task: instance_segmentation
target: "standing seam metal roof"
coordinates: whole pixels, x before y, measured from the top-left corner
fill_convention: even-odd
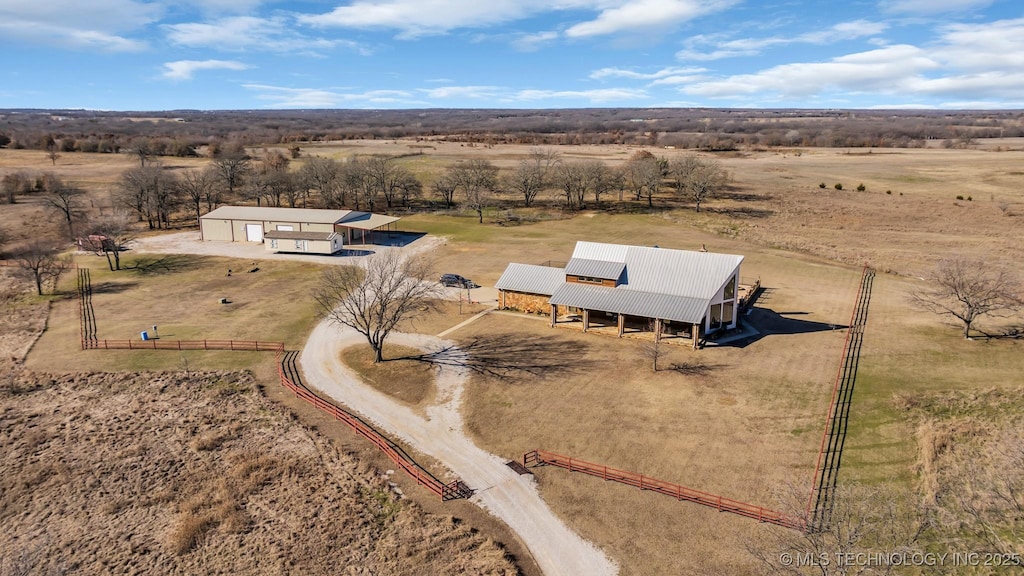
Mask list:
[[[572,283],[565,283],[555,291],[550,300],[550,304],[569,306],[593,310],[691,323],[701,323],[710,302],[711,298],[696,298],[616,288],[594,286]]]
[[[613,280],[618,280],[626,266],[625,262],[619,262],[587,259],[581,258],[572,258],[568,263],[565,269],[565,273],[570,275],[599,278]]]
[[[625,263],[626,280],[619,288],[694,298],[711,298],[725,283],[743,260],[743,256],[717,253],[679,250],[639,246],[631,246],[585,242],[578,242],[573,254],[573,259],[620,261]]]
[[[496,289],[550,296],[565,282],[565,269],[533,265],[510,263],[495,285]]]

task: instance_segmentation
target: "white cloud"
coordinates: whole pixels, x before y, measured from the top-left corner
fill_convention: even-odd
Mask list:
[[[427,104],[414,98],[413,93],[402,90],[375,90],[358,93],[346,92],[317,88],[292,88],[261,84],[244,84],[244,88],[258,93],[255,98],[269,102],[268,107],[273,108],[331,108],[340,106],[357,107],[371,107],[375,105],[404,104],[409,106]]]
[[[802,43],[821,45],[842,41],[878,35],[888,29],[888,24],[881,22],[874,22],[866,20],[856,20],[837,24],[823,30],[809,32],[793,36],[771,36],[760,38],[746,38],[730,40],[722,40],[720,35],[712,36],[699,35],[686,40],[686,48],[676,53],[677,59],[684,61],[709,61],[735,57],[755,55],[770,47]],[[709,45],[710,50],[702,48]]]
[[[917,97],[926,102],[945,97],[959,106],[974,103],[976,108],[993,101],[1018,102],[1024,89],[1024,41],[1024,18],[978,24],[955,24],[939,27],[936,39],[926,46],[898,45],[837,57],[827,61],[794,63],[776,66],[754,73],[696,82],[680,88],[683,93],[714,98],[734,99],[756,94],[765,99],[792,98],[811,98],[831,93],[889,95],[912,101]],[[952,103],[942,107],[955,107]]]
[[[73,0],[28,1],[24,0],[0,0],[0,33],[6,37],[30,42],[56,45],[68,48],[110,51],[117,52],[142,50],[146,46],[146,42],[126,37],[125,33],[136,32],[159,19],[163,13],[163,7],[155,3],[146,3],[129,0],[95,0],[88,2]]]
[[[671,28],[685,21],[722,10],[734,4],[735,0],[630,0],[618,6],[603,8],[596,19],[571,26],[566,31],[567,36],[576,38],[646,30]]]
[[[882,9],[890,12],[925,15],[953,12],[963,12],[988,7],[994,0],[883,0],[879,3]]]
[[[729,98],[754,94],[802,98],[830,90],[857,93],[871,91],[886,93],[899,93],[907,88],[924,73],[939,68],[940,64],[928,56],[927,52],[915,46],[907,45],[895,45],[874,50],[837,57],[825,62],[795,63],[780,65],[752,74],[735,75],[722,79],[699,82],[686,86],[681,91],[687,94],[716,98]]]
[[[487,3],[476,0],[358,0],[347,5],[339,6],[329,13],[317,15],[305,15],[299,17],[300,22],[311,25],[359,28],[376,28],[395,29],[401,31],[400,37],[408,38],[445,33],[454,29],[484,27],[522,18],[538,8],[539,3],[534,0],[517,1],[513,0],[495,0]]]
[[[585,100],[595,103],[604,103],[616,101],[646,99],[650,96],[643,90],[624,88],[612,88],[610,89],[575,90],[521,90],[511,95],[511,99],[522,101],[532,101],[554,99],[574,99]]]
[[[445,86],[436,88],[424,89],[418,90],[428,97],[434,99],[466,98],[479,99],[492,99],[498,97],[503,89],[495,86]]]
[[[399,31],[399,37],[407,39],[440,34],[463,28],[484,28],[531,17],[539,14],[572,10],[597,12],[595,19],[574,24],[566,29],[565,35],[574,38],[671,28],[687,20],[721,10],[734,4],[740,0],[492,0],[485,2],[478,0],[357,0],[349,4],[340,6],[328,13],[300,16],[299,21],[307,25],[391,29]],[[528,44],[530,40],[549,41],[552,32],[543,32],[539,38],[525,38]]]
[[[178,45],[234,51],[304,52],[326,50],[341,47],[352,49],[364,54],[369,52],[353,41],[306,37],[295,30],[288,20],[281,16],[266,18],[249,16],[225,17],[212,22],[171,24],[164,26],[170,41]]]
[[[528,52],[539,50],[544,45],[552,43],[560,37],[558,31],[543,31],[541,32],[526,34],[522,34],[515,38],[512,43],[514,47],[521,51]]]
[[[198,71],[222,69],[231,70],[244,70],[251,67],[241,62],[236,61],[214,60],[194,61],[196,60],[180,60],[182,61],[168,62],[163,65],[165,70],[160,77],[171,80],[189,80],[193,78],[194,74]]]
[[[654,80],[663,79],[682,74],[691,74],[705,72],[705,68],[685,67],[667,67],[657,71],[649,73],[642,73],[631,70],[611,67],[606,67],[593,72],[588,76],[592,79],[617,78],[623,78],[641,80]]]

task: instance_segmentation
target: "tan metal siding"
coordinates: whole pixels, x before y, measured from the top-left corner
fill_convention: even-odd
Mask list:
[[[202,239],[208,241],[232,241],[232,222],[228,220],[201,219]]]

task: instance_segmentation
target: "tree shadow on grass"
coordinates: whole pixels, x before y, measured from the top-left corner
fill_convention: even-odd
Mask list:
[[[197,269],[206,261],[206,257],[191,255],[169,254],[171,255],[140,257],[130,264],[122,265],[122,269],[129,270],[141,275],[157,275],[170,274]]]
[[[92,295],[101,294],[116,294],[128,291],[138,286],[138,282],[103,282],[101,283],[92,285],[91,289]]]
[[[705,364],[698,361],[686,361],[681,363],[674,363],[669,366],[667,370],[676,372],[682,375],[691,376],[704,376],[721,367],[720,365],[710,364]]]
[[[461,367],[477,374],[508,380],[520,378],[543,378],[562,375],[572,372],[592,368],[593,362],[584,358],[590,345],[582,342],[571,342],[553,337],[524,334],[504,334],[500,336],[481,336],[456,346],[447,346],[439,350],[405,358],[416,360],[438,366]]]

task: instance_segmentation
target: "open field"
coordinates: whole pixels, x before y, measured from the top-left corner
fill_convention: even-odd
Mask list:
[[[142,330],[152,333],[155,324],[159,338],[178,340],[224,339],[282,341],[292,348],[300,346],[315,320],[315,308],[311,296],[321,268],[307,263],[237,261],[225,258],[166,255],[134,255],[122,257],[123,271],[109,272],[102,257],[86,254],[77,256],[78,264],[91,267],[93,301],[100,339],[139,339]],[[133,370],[179,368],[186,361],[198,366],[232,369],[243,368],[265,359],[265,355],[253,352],[190,352],[142,355],[128,351],[112,351],[101,354],[81,354],[77,301],[70,298],[54,305],[50,327],[40,340],[35,353],[29,356],[26,365],[34,369],[90,370],[128,369]],[[74,275],[67,275],[62,281],[62,289],[70,295],[75,291]],[[219,304],[221,297],[229,299],[230,304]]]
[[[912,307],[909,297],[936,262],[951,255],[985,258],[1019,271],[1024,255],[1024,176],[1020,141],[1000,150],[886,149],[791,149],[732,153],[718,157],[734,176],[733,186],[699,213],[679,200],[655,197],[655,212],[639,204],[592,206],[581,214],[565,214],[553,203],[529,210],[512,207],[524,223],[505,227],[492,223],[497,213],[489,211],[482,226],[471,213],[428,212],[403,216],[402,228],[447,237],[447,245],[433,252],[439,271],[462,274],[485,286],[493,285],[508,262],[566,261],[577,239],[745,254],[743,278],[760,278],[767,291],[757,304],[773,332],[743,347],[715,347],[696,352],[674,347],[665,362],[681,368],[653,373],[634,342],[555,329],[535,318],[491,314],[449,336],[468,347],[528,360],[538,355],[553,368],[541,377],[474,376],[467,391],[465,414],[469,430],[481,447],[511,459],[539,447],[767,506],[775,505],[773,490],[788,481],[809,486],[843,338],[853,300],[861,264],[878,267],[839,480],[904,483],[922,491],[917,421],[907,417],[906,399],[941,398],[953,392],[968,396],[992,390],[1019,395],[1024,359],[1022,340],[964,341],[955,326]],[[259,262],[260,273],[224,273],[253,266],[209,257],[172,274],[105,273],[96,261],[93,277],[100,337],[128,338],[157,323],[164,338],[224,337],[281,339],[300,346],[314,319],[308,292],[316,276],[309,265]],[[543,496],[583,537],[602,545],[627,573],[758,573],[742,547],[747,535],[765,527],[691,504],[555,469],[537,470]],[[27,359],[30,366],[116,367],[135,370],[180,368],[184,357],[115,352],[93,355],[79,353],[74,301],[56,301],[50,328]],[[529,152],[529,146],[469,146],[437,142],[435,148],[400,160],[425,179],[451,161],[484,156],[507,169]],[[356,153],[409,153],[409,142],[381,140],[303,147],[304,153],[342,157]],[[267,358],[249,353],[190,353],[192,367],[235,369]],[[558,147],[566,158],[596,157],[620,163],[639,148],[622,146]],[[443,313],[426,317],[412,329],[433,335],[465,318],[449,303]],[[36,206],[0,206],[0,225],[17,227]],[[649,149],[657,155],[685,154],[685,150]],[[216,305],[219,296],[232,298],[238,307]]]

